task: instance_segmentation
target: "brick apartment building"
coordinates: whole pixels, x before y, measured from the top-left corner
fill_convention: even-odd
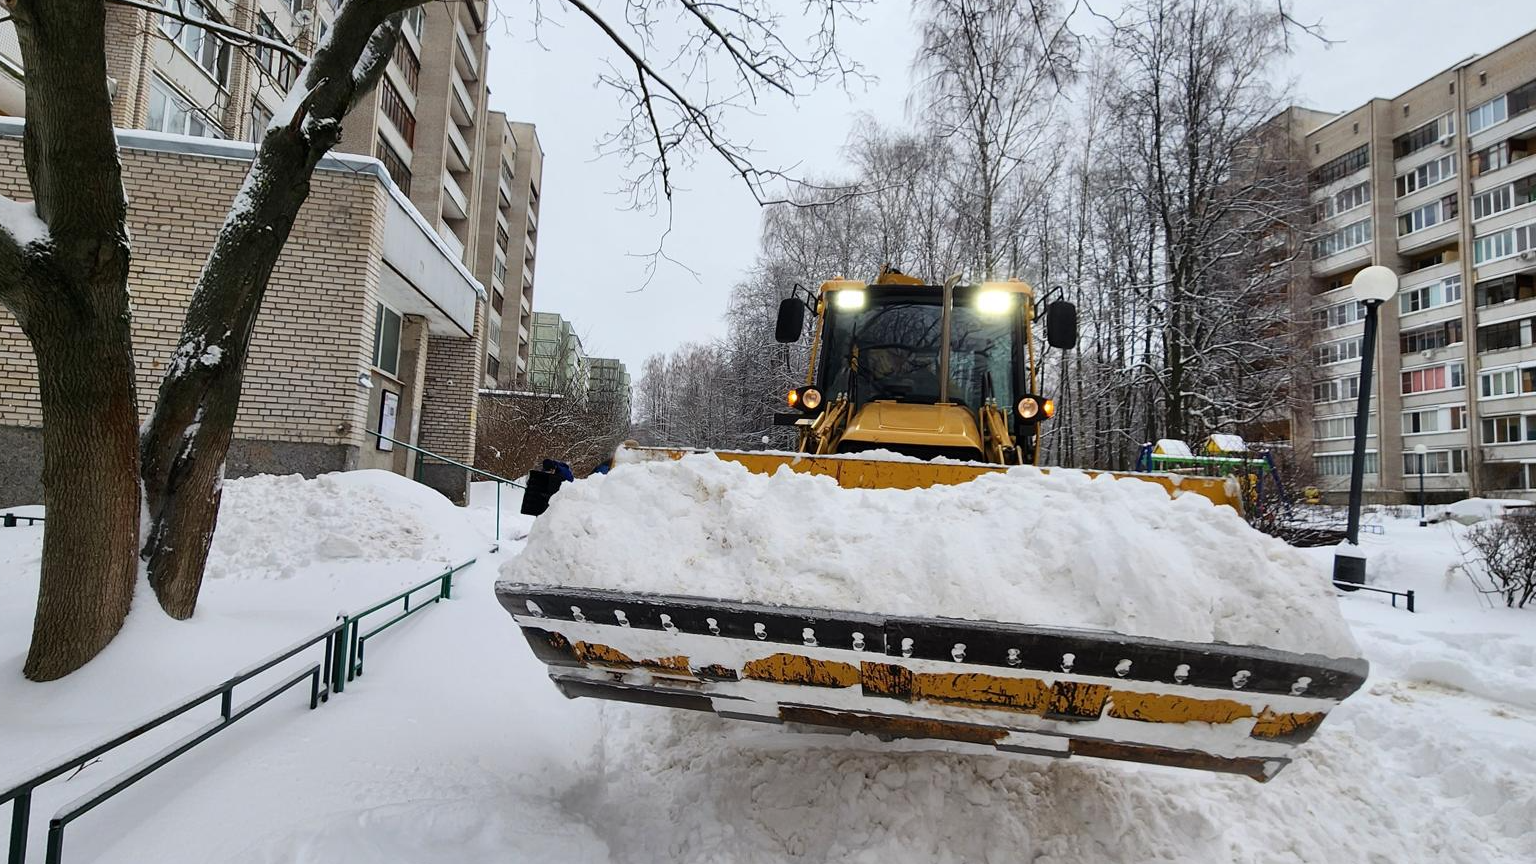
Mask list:
[[[537,149],[534,129],[487,110],[485,0],[431,3],[412,11],[383,81],[347,119],[342,144],[317,170],[312,191],[276,269],[254,334],[229,476],[374,467],[415,474],[456,499],[465,492],[466,473],[374,438],[371,429],[466,463],[474,459],[478,390],[526,368],[522,362],[496,363],[506,344],[498,308],[505,276],[495,262],[526,259],[521,308],[531,310],[533,242],[541,156],[521,166],[515,128]],[[194,282],[254,151],[253,144],[298,77],[299,65],[275,51],[229,45],[213,32],[136,7],[108,5],[108,63],[135,243],[131,283],[142,411],[149,411]],[[0,308],[0,503],[40,501],[40,417],[30,349],[11,316]],[[305,54],[322,38],[339,4],[328,0],[185,0],[186,13],[286,41]],[[21,115],[24,75],[13,26],[0,22],[0,114]],[[0,193],[27,199],[18,120],[0,121]],[[532,204],[516,210],[518,177]],[[528,349],[513,330],[512,356],[526,356]]]
[[[1363,312],[1349,285],[1356,272],[1371,264],[1387,265],[1401,275],[1401,293],[1381,309],[1376,382],[1365,463],[1366,489],[1382,500],[1413,500],[1418,490],[1420,444],[1425,445],[1424,482],[1431,500],[1486,494],[1536,497],[1536,209],[1536,98],[1536,36],[1534,30],[1485,55],[1474,56],[1390,99],[1378,98],[1343,114],[1322,116],[1305,136],[1315,216],[1307,251],[1311,266],[1292,284],[1312,339],[1314,367],[1295,412],[1293,431],[1298,454],[1309,454],[1321,486],[1336,493],[1347,487],[1358,394]]]

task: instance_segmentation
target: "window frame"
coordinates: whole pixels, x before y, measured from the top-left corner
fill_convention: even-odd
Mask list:
[[[398,380],[401,349],[403,338],[404,315],[398,310],[379,299],[376,303],[375,332],[371,363],[371,369]],[[388,319],[392,315],[395,319],[395,330],[393,368],[387,368],[380,363],[385,345],[384,336]]]

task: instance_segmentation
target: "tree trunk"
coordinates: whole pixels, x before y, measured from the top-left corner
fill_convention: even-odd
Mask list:
[[[104,9],[90,0],[18,0],[7,4],[28,73],[23,155],[33,204],[6,203],[0,238],[0,300],[12,311],[35,352],[43,426],[43,477],[46,517],[36,616],[24,674],[34,680],[55,680],[83,666],[117,635],[129,609],[135,587],[140,495],[137,480],[137,413],[127,280],[129,261],[125,201],[106,87]]]
[[[46,515],[41,581],[32,639],[23,674],[34,680],[55,680],[81,667],[114,638],[126,617],[134,591],[140,510],[137,464],[138,415],[125,279],[109,270],[84,304],[40,303],[26,311],[23,326],[36,354],[43,421],[43,480]]]
[[[178,345],[162,378],[156,408],[141,441],[142,476],[150,525],[143,549],[151,585],[163,609],[174,618],[187,619],[193,614],[217,520],[226,455],[232,439],[250,340],[270,276],[309,190],[314,168],[340,137],[341,121],[361,94],[372,88],[383,72],[399,33],[401,17],[393,13],[420,0],[391,0],[385,4],[344,4],[325,48],[314,57],[298,85],[309,94],[284,123],[267,132],[227,219],[221,228],[193,296]]]

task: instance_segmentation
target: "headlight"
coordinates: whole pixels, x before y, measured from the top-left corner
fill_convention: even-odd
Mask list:
[[[800,407],[804,410],[809,411],[813,411],[819,408],[822,403],[822,394],[816,389],[812,387],[805,387],[800,392]]]
[[[1014,306],[1014,296],[1012,292],[997,290],[980,291],[976,296],[976,310],[985,315],[997,315],[1009,312]]]
[[[787,395],[787,402],[790,407],[798,407],[800,399],[800,392],[797,390],[790,390]]]
[[[1018,413],[1021,418],[1027,420],[1033,419],[1040,413],[1041,407],[1039,402],[1035,397],[1027,396],[1020,400],[1017,406]]]
[[[862,290],[850,289],[844,289],[833,292],[834,306],[839,309],[846,310],[853,310],[862,309],[866,302],[866,292]]]
[[[1045,418],[1049,419],[1053,417],[1056,409],[1056,406],[1053,399],[1047,399],[1043,401],[1042,410]]]

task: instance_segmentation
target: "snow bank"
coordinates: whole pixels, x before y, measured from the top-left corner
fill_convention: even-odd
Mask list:
[[[1533,507],[1533,502],[1523,499],[1474,498],[1460,500],[1444,507],[1439,515],[1439,520],[1452,520],[1468,525],[1491,518],[1500,517],[1512,510]]]
[[[298,475],[263,475],[225,482],[219,520],[206,571],[208,578],[286,578],[318,562],[350,560],[377,561],[405,559],[448,563],[478,541],[461,530],[462,511],[437,492],[397,474],[379,470],[330,473],[310,480]]]
[[[1155,484],[1059,470],[1046,474],[1028,467],[979,478],[971,483],[920,490],[848,490],[829,479],[782,470],[770,478],[703,454],[674,461],[629,464],[564,487],[531,531],[525,552],[501,570],[505,580],[694,595],[825,608],[1107,629],[1132,635],[1258,645],[1337,656],[1358,654],[1328,581],[1297,551],[1248,527],[1235,512],[1194,494],[1171,499]]]

